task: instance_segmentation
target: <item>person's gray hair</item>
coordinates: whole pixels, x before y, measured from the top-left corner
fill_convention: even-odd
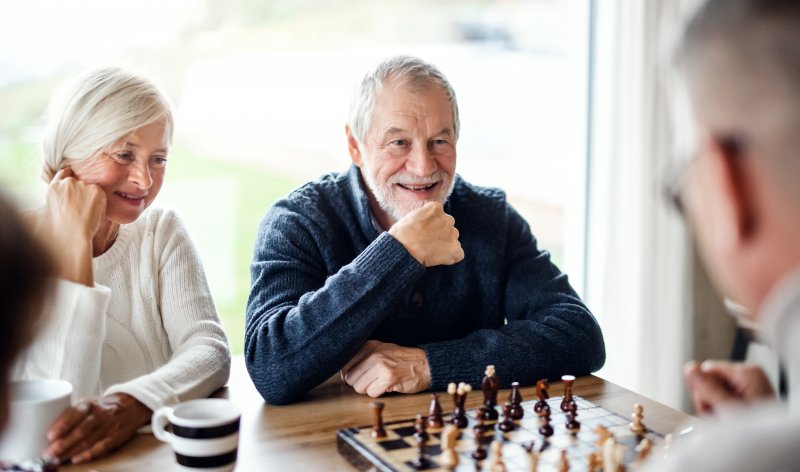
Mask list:
[[[159,121],[163,121],[166,141],[171,144],[174,125],[172,108],[165,96],[153,83],[139,76],[119,68],[102,68],[80,77],[58,93],[50,103],[47,114],[47,124],[44,132],[42,153],[42,178],[48,183],[62,167],[64,159],[79,160],[94,156],[107,149],[120,139],[140,128]]]
[[[715,132],[741,134],[749,148],[766,157],[773,174],[788,187],[796,187],[796,180],[800,172],[800,159],[795,158],[800,139],[797,130],[800,125],[800,108],[796,105],[800,99],[800,0],[709,0],[698,9],[686,27],[675,57],[693,93],[696,115]]]
[[[384,60],[367,73],[356,89],[351,105],[349,119],[349,124],[353,134],[359,142],[363,142],[369,127],[376,100],[382,89],[389,82],[398,86],[407,86],[420,88],[433,86],[441,88],[447,95],[451,104],[453,118],[454,136],[458,139],[460,124],[458,107],[455,92],[450,83],[441,71],[435,66],[415,57],[401,55]]]

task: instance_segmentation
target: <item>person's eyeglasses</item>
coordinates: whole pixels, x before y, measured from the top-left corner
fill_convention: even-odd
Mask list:
[[[683,198],[687,183],[687,175],[690,168],[697,160],[697,155],[691,158],[674,161],[671,169],[667,171],[663,191],[665,196],[678,214],[685,218],[685,204]],[[722,148],[726,156],[737,157],[743,155],[744,145],[744,139],[737,135],[724,135],[720,140]]]

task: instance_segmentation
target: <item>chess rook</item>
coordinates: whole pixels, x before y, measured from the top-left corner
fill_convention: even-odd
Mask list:
[[[521,395],[519,382],[511,382],[512,389],[509,395],[508,401],[512,404],[511,414],[512,420],[521,420],[524,416],[524,411],[521,405],[523,400]]]
[[[569,406],[573,401],[573,385],[575,380],[575,376],[571,375],[563,375],[561,379],[564,385],[564,395],[560,406],[561,410],[565,412],[569,410]]]

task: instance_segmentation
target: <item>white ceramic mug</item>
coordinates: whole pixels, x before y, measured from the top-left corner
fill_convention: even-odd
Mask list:
[[[10,383],[11,395],[10,414],[8,422],[0,440],[0,459],[17,462],[21,462],[40,459],[42,450],[48,445],[46,433],[57,417],[71,405],[72,385],[65,380],[49,379],[35,379],[14,382]]]
[[[211,398],[188,401],[172,407],[163,407],[157,410],[152,417],[152,431],[158,439],[171,445],[179,465],[179,470],[213,472],[226,472],[235,469],[238,447],[239,427],[241,412],[233,403],[226,399]]]

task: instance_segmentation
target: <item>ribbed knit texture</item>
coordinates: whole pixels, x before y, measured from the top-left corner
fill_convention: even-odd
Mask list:
[[[49,377],[69,380],[74,386],[73,399],[117,392],[129,393],[151,409],[189,399],[205,397],[227,383],[230,367],[230,354],[228,344],[211,297],[199,257],[185,227],[173,211],[154,208],[148,210],[133,223],[122,226],[115,242],[107,252],[93,260],[95,288],[62,280],[57,281],[55,297],[49,307],[44,328],[17,368],[17,378]]]
[[[459,178],[444,210],[454,217],[466,258],[456,265],[424,268],[388,232],[379,233],[372,224],[367,197],[358,168],[352,166],[347,173],[329,174],[297,190],[271,207],[259,227],[251,269],[252,285],[247,307],[244,357],[253,382],[267,402],[279,404],[292,402],[340,370],[368,339],[424,348],[430,365],[433,390],[444,390],[449,382],[465,381],[479,386],[487,364],[494,364],[504,387],[515,381],[528,385],[543,377],[553,378],[568,373],[582,376],[602,367],[605,357],[603,338],[596,321],[568,283],[567,277],[550,262],[548,252],[539,250],[526,222],[506,203],[503,191],[472,186]]]

